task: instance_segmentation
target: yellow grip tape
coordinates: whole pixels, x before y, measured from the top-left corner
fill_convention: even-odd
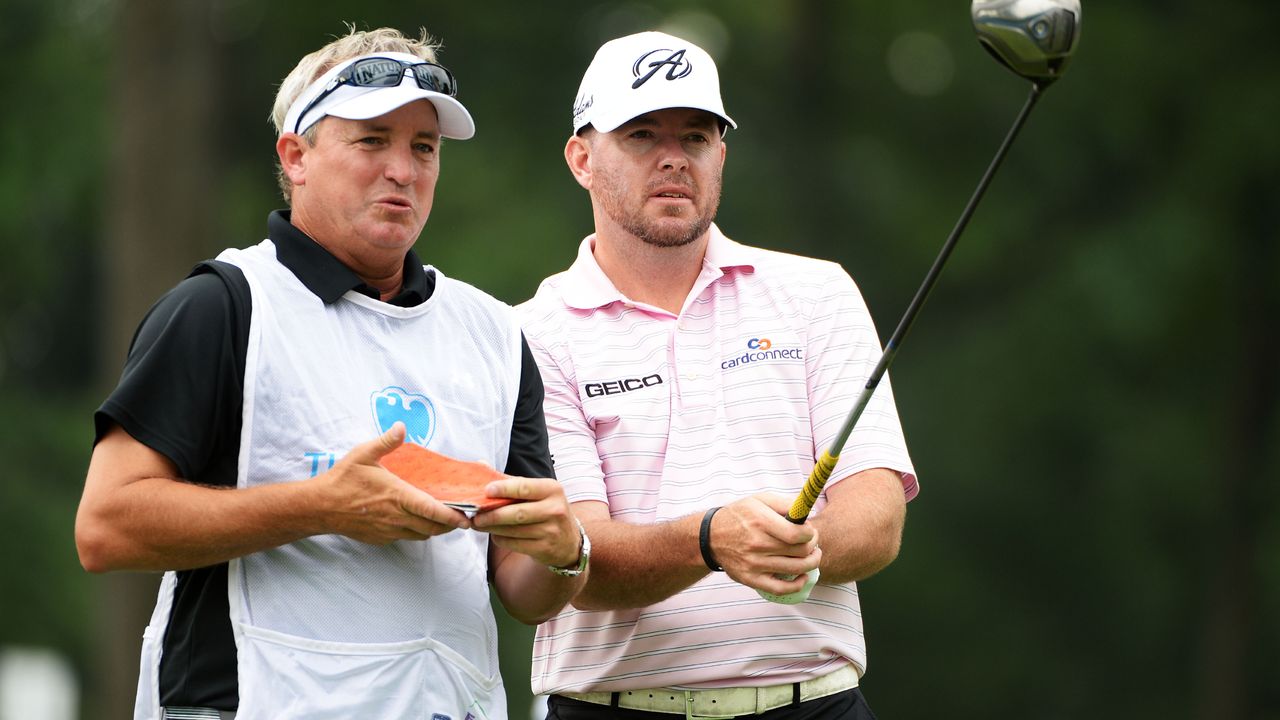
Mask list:
[[[800,494],[796,499],[788,512],[788,519],[794,522],[802,522],[812,509],[837,463],[839,455],[833,455],[828,451],[824,451],[816,463]]]

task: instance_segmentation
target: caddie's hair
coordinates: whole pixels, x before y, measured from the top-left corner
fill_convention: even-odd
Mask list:
[[[415,55],[429,62],[437,62],[436,53],[442,45],[421,27],[417,39],[410,38],[393,28],[379,28],[374,30],[358,31],[353,23],[347,23],[348,35],[337,38],[320,49],[305,56],[280,84],[270,117],[278,135],[282,133],[285,118],[291,105],[309,85],[337,64],[358,56],[387,52],[399,52]],[[285,202],[291,205],[292,184],[277,160],[277,179]],[[314,144],[317,136],[318,123],[305,130],[302,136],[309,144]]]

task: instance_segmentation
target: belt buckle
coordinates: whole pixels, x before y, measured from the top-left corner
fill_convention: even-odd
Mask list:
[[[691,691],[686,690],[682,691],[685,699],[685,716],[686,720],[706,720],[705,716],[701,716],[693,714],[694,697]]]
[[[685,701],[685,720],[724,720],[734,716],[728,715],[699,715],[694,713],[695,693],[700,691],[683,690]]]

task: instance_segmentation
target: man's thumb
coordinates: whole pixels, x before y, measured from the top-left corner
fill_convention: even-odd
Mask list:
[[[367,444],[370,450],[369,458],[376,461],[403,444],[406,436],[406,428],[403,422],[396,422],[385,432],[375,440]]]

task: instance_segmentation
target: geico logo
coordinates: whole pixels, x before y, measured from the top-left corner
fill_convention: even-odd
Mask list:
[[[663,379],[656,373],[651,375],[638,378],[629,378],[599,383],[588,383],[583,386],[588,397],[618,394],[641,389],[663,383]]]
[[[767,350],[771,348],[772,344],[770,340],[766,338],[752,338],[747,343],[747,347],[752,350]]]

